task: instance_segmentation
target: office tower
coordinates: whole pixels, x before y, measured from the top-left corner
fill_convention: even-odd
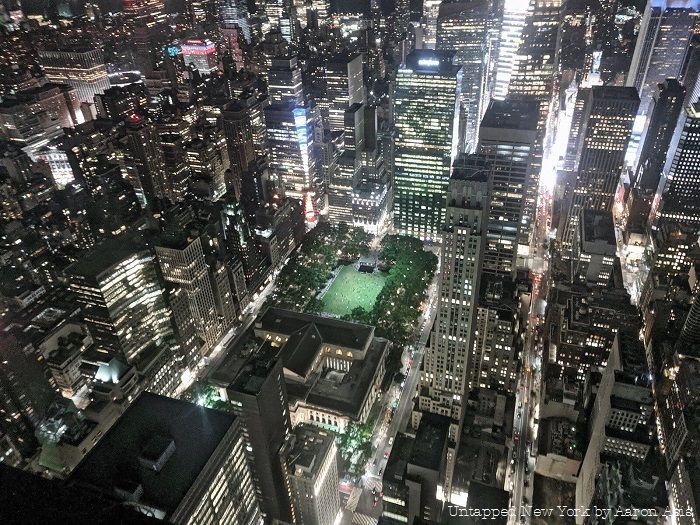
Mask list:
[[[250,468],[245,459],[246,442],[240,419],[232,414],[149,393],[142,393],[111,428],[78,466],[71,477],[71,482],[77,486],[98,492],[109,500],[120,502],[145,514],[174,524],[195,523],[232,523],[244,525],[256,525],[261,521],[260,510],[256,501]]]
[[[211,200],[216,200],[222,197],[227,191],[231,178],[230,163],[226,138],[223,131],[213,126],[206,126],[198,129],[195,139],[186,144],[187,163],[189,168],[191,183],[194,187],[194,191],[198,191],[204,197]]]
[[[269,29],[264,33],[268,33],[270,28],[279,30],[284,40],[289,44],[295,43],[298,38],[296,24],[296,15],[292,0],[269,0],[264,3],[264,13],[268,19]]]
[[[163,346],[172,343],[173,334],[170,315],[156,271],[154,257],[139,236],[124,235],[107,241],[97,246],[66,270],[72,291],[76,294],[87,326],[98,350],[117,356],[122,356],[128,364],[137,361],[151,346]]]
[[[45,49],[39,51],[39,63],[46,78],[51,82],[70,85],[75,89],[80,102],[92,103],[95,95],[103,92],[110,87],[110,83],[105,66],[103,54],[100,49],[87,47],[66,49]]]
[[[541,105],[540,113],[544,116],[541,123],[543,127],[553,89],[558,41],[559,22],[562,0],[533,0],[521,36],[520,46],[515,57],[508,90],[509,95],[527,96],[536,99]]]
[[[237,40],[240,33],[247,43],[252,43],[252,38],[247,3],[240,0],[217,0],[218,12],[218,23],[219,31],[228,50],[232,52],[239,47]]]
[[[280,104],[274,104],[264,109],[269,149],[269,165],[272,172],[279,180],[287,196],[303,200],[312,199],[313,203],[311,209],[307,208],[310,213],[311,222],[315,221],[316,213],[316,203],[323,193],[322,182],[317,177],[317,158],[313,149],[314,137],[314,131],[317,121],[317,113],[314,109],[305,107],[291,107]]]
[[[129,161],[133,166],[136,173],[137,183],[142,187],[146,200],[160,199],[172,196],[169,187],[165,171],[164,159],[159,137],[152,125],[139,115],[134,114],[127,119],[126,133],[127,137],[127,146],[129,154]]]
[[[657,228],[652,229],[649,234],[649,264],[653,277],[667,283],[671,283],[678,274],[686,274],[693,263],[694,255],[697,256],[700,240],[698,226],[681,222],[662,221]]]
[[[133,113],[141,113],[146,110],[148,101],[148,94],[143,84],[139,83],[125,86],[114,86],[95,96],[95,107],[98,118],[111,120],[116,122],[125,119]]]
[[[498,43],[498,50],[496,66],[496,74],[493,98],[502,99],[507,95],[513,69],[521,43],[522,32],[531,9],[531,2],[522,0],[505,0],[503,15]]]
[[[155,251],[164,281],[184,290],[187,298],[190,312],[196,327],[198,336],[205,342],[204,351],[211,350],[218,341],[221,334],[221,327],[218,319],[212,283],[202,247],[201,237],[190,239],[181,233],[174,232],[170,235],[164,234],[161,239],[156,242]]]
[[[280,104],[287,106],[304,106],[304,88],[302,80],[302,72],[296,56],[280,56],[272,58],[270,67],[268,70],[268,94],[271,105]]]
[[[283,189],[287,196],[303,200],[307,222],[313,223],[317,221],[319,210],[323,208],[324,191],[323,180],[319,177],[318,157],[314,148],[315,132],[320,126],[320,113],[318,107],[306,101],[300,68],[295,56],[273,57],[268,76],[268,93],[271,104],[264,109],[265,123],[269,153],[269,166],[273,176]]]
[[[480,284],[482,254],[484,250],[489,203],[490,177],[491,169],[487,161],[481,156],[472,155],[459,158],[449,181],[446,199],[445,221],[442,229],[443,249],[441,256],[437,313],[429,348],[425,355],[421,371],[421,387],[418,402],[419,411],[445,415],[453,419],[450,437],[456,440],[461,423],[463,402],[472,387],[466,371],[470,369],[472,358],[471,351],[476,313],[476,299]]]
[[[325,76],[326,90],[324,104],[327,110],[328,128],[332,131],[342,131],[345,127],[345,110],[354,104],[365,104],[365,97],[363,79],[363,66],[361,54],[348,56],[339,56],[329,59],[325,66]]]
[[[162,153],[163,165],[163,169],[166,185],[163,191],[163,195],[171,202],[176,203],[185,200],[189,187],[190,171],[187,162],[187,154],[185,145],[186,137],[171,126],[172,122],[167,122],[163,123],[157,123],[155,127],[158,131],[159,149]]]
[[[475,387],[486,388],[499,392],[513,394],[518,390],[518,361],[522,347],[523,320],[519,314],[520,306],[517,296],[517,287],[514,281],[494,275],[484,274],[482,278],[478,297],[473,346],[469,370],[467,371],[469,383]]]
[[[595,86],[586,92],[581,127],[578,132],[576,148],[578,161],[576,180],[572,182],[572,191],[564,200],[562,207],[562,216],[558,235],[565,254],[570,254],[574,233],[577,229],[582,209],[611,211],[624,162],[625,153],[630,139],[633,123],[639,104],[639,98],[635,89],[629,87]]]
[[[683,127],[674,149],[667,158],[667,177],[663,184],[662,202],[655,219],[657,221],[672,221],[684,223],[690,225],[700,225],[700,178],[697,165],[697,152],[700,147],[700,102],[696,102],[686,107]]]
[[[406,62],[397,73],[395,97],[395,171],[394,226],[399,232],[425,239],[438,239],[443,221],[445,197],[451,164],[457,152],[459,118],[459,104],[461,96],[461,68],[452,64],[454,53],[423,50],[416,50],[406,58]]]
[[[646,114],[653,95],[657,86],[669,78],[678,79],[681,75],[700,4],[695,0],[682,0],[671,2],[660,0],[650,0],[647,4],[643,15],[632,60],[625,85],[635,87],[641,96],[640,113]]]
[[[658,92],[653,95],[653,107],[650,119],[638,161],[635,179],[635,186],[644,192],[650,193],[656,192],[666,160],[667,155],[682,108],[686,90],[676,79],[667,79],[658,86]]]
[[[232,191],[239,200],[241,196],[242,173],[247,170],[255,158],[255,146],[253,142],[253,127],[250,119],[250,115],[245,105],[238,101],[232,101],[223,108],[221,114],[221,125],[225,134],[231,172],[226,184],[227,190]]]
[[[218,62],[215,44],[209,40],[195,39],[189,39],[180,44],[185,65],[199,71],[202,75],[207,75],[217,71]]]
[[[536,101],[506,99],[492,101],[483,118],[479,132],[478,153],[488,158],[492,171],[492,182],[487,240],[483,263],[483,272],[514,276],[517,266],[517,256],[529,252],[528,228],[534,219],[535,204],[526,205],[529,185],[536,184],[537,178],[533,174],[533,158],[537,136],[538,105]]]
[[[345,122],[344,143],[342,152],[337,161],[337,165],[330,175],[328,183],[328,215],[329,221],[335,224],[342,222],[353,225],[353,190],[360,181],[362,172],[362,155],[364,147],[364,119],[365,105],[355,103],[344,111]]]
[[[461,101],[463,121],[460,126],[460,136],[459,151],[470,153],[476,149],[479,122],[483,113],[483,102],[486,91],[487,73],[486,69],[490,59],[491,48],[488,43],[487,20],[489,9],[489,0],[469,0],[463,1],[441,2],[437,22],[437,37],[436,50],[455,51],[457,63],[462,66],[462,78]]]
[[[295,522],[311,525],[334,525],[341,510],[338,486],[339,482],[337,460],[338,452],[334,434],[311,426],[300,425],[294,431],[288,444],[283,451],[283,460],[286,464],[288,478],[293,498]]]
[[[274,355],[254,355],[249,362],[244,365],[227,389],[227,396],[233,405],[235,414],[241,420],[245,437],[249,444],[247,454],[252,468],[255,487],[262,511],[268,521],[276,519],[291,522],[290,494],[286,482],[284,466],[280,458],[280,451],[292,432],[286,388],[283,373],[282,361]]]

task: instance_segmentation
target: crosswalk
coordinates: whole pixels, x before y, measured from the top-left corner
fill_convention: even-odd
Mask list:
[[[352,519],[352,525],[377,525],[378,519],[366,515],[358,512],[354,512]]]
[[[354,512],[357,507],[360,498],[362,493],[362,489],[358,487],[355,487],[349,496],[348,501],[346,505],[346,509],[350,511]]]

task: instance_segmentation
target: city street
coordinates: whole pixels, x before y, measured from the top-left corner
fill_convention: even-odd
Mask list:
[[[386,394],[383,403],[383,408],[379,415],[372,438],[373,453],[368,462],[366,470],[359,483],[354,489],[348,501],[347,509],[374,517],[380,517],[382,508],[381,499],[374,506],[373,488],[378,496],[382,489],[382,475],[396,434],[405,430],[409,422],[413,407],[413,402],[420,378],[420,369],[425,349],[436,312],[437,302],[437,283],[439,272],[439,268],[427,294],[431,301],[420,318],[413,337],[415,343],[405,348],[402,360],[402,371],[409,370],[402,386],[392,386]],[[391,407],[396,402],[396,408],[393,416],[391,416]]]

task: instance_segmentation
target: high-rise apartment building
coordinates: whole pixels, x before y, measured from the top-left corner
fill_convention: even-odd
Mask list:
[[[491,169],[487,161],[480,156],[473,155],[459,158],[449,181],[446,199],[445,221],[442,230],[443,246],[440,269],[437,313],[429,348],[425,355],[421,372],[421,386],[418,402],[418,410],[442,415],[452,418],[451,438],[457,440],[461,422],[464,400],[472,386],[467,373],[471,366],[471,351],[475,328],[476,304],[480,284],[482,255],[484,251],[489,203],[490,177]]]
[[[154,257],[139,236],[126,235],[105,241],[69,267],[66,272],[69,277],[70,287],[77,297],[87,326],[98,349],[116,356],[121,356],[129,363],[135,362],[152,346],[159,346],[171,343],[174,336],[171,322],[171,318],[156,271]]]
[[[338,451],[333,433],[311,426],[300,425],[296,428],[282,454],[282,458],[286,465],[287,474],[293,498],[295,522],[311,525],[335,525],[341,511],[338,487],[339,479],[337,461]]]
[[[595,86],[586,92],[581,125],[577,137],[578,142],[575,147],[578,166],[575,182],[571,181],[571,191],[564,197],[560,227],[558,233],[565,254],[569,254],[575,231],[577,230],[581,212],[584,208],[596,210],[611,211],[622,170],[635,116],[639,105],[639,99],[635,87]]]
[[[347,56],[338,56],[328,60],[325,66],[325,80],[326,88],[325,99],[322,104],[326,106],[328,122],[328,128],[332,131],[342,131],[345,127],[345,110],[354,104],[363,104],[366,100],[364,91],[362,54]]]
[[[685,108],[684,121],[680,135],[674,148],[667,157],[666,180],[662,182],[663,189],[661,206],[656,215],[655,221],[672,221],[695,225],[700,225],[700,172],[698,168],[698,151],[700,147],[700,100]]]
[[[104,93],[110,86],[102,50],[88,47],[66,49],[45,49],[39,51],[39,63],[47,79],[52,82],[73,85],[80,102],[93,103],[94,96],[99,93]]]
[[[444,205],[451,164],[457,152],[461,82],[461,69],[453,64],[453,53],[423,50],[416,50],[407,57],[406,62],[397,73],[395,97],[395,171],[394,226],[399,232],[425,239],[435,239],[439,237],[444,215]]]
[[[201,340],[205,341],[205,350],[210,350],[217,343],[221,333],[221,326],[218,319],[214,294],[208,266],[205,260],[201,238],[190,239],[181,235],[167,235],[157,242],[155,250],[163,278],[165,282],[183,288],[187,297],[192,318],[195,324],[197,333]]]
[[[483,118],[479,132],[478,153],[488,158],[492,172],[492,181],[486,249],[484,255],[483,272],[513,276],[518,265],[518,254],[527,254],[529,247],[528,227],[534,220],[534,203],[526,206],[529,186],[537,183],[533,162],[537,137],[538,105],[536,101],[506,99],[492,101]],[[534,199],[537,192],[530,192]]]
[[[109,500],[118,502],[168,523],[180,524],[197,523],[227,523],[245,525],[261,525],[262,518],[255,494],[250,465],[246,462],[245,451],[248,444],[244,434],[240,418],[232,414],[149,393],[142,393],[111,428],[78,466],[71,476],[71,484],[89,490],[96,491]]]
[[[681,76],[700,5],[696,0],[681,0],[670,2],[663,0],[650,0],[647,4],[643,15],[632,60],[625,85],[635,87],[641,96],[640,112],[646,114],[657,86],[669,78],[677,79]]]
[[[479,123],[484,110],[483,104],[486,92],[487,68],[490,58],[491,48],[488,41],[488,26],[487,21],[489,9],[489,0],[464,0],[460,1],[443,2],[440,4],[437,22],[437,38],[436,49],[446,51],[455,51],[456,61],[462,66],[461,113],[459,152],[472,153],[476,148]]]
[[[286,481],[286,473],[280,455],[283,446],[292,433],[287,395],[283,372],[282,362],[273,355],[254,355],[249,362],[243,366],[227,389],[227,396],[233,405],[234,413],[241,419],[245,437],[250,442],[246,452],[252,468],[255,487],[262,511],[267,520],[282,520],[288,522],[292,521],[290,494]]]

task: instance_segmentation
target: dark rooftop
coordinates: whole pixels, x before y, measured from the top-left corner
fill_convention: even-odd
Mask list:
[[[616,246],[615,231],[611,212],[607,211],[600,211],[584,209],[583,214],[582,226],[583,230],[583,240],[588,242],[600,240],[604,241],[610,245]]]
[[[412,465],[435,470],[439,470],[442,462],[446,444],[449,438],[450,418],[444,416],[427,413],[422,416],[419,425],[409,461]]]
[[[523,130],[531,131],[536,130],[539,112],[539,107],[537,101],[523,100],[507,99],[505,100],[493,100],[492,99],[481,123],[481,128],[493,128]]]
[[[235,415],[202,407],[183,401],[144,392],[133,403],[102,439],[76,468],[70,479],[77,484],[93,488],[105,495],[114,498],[116,489],[139,484],[143,487],[142,503],[163,510],[168,516],[176,509],[235,420]],[[146,467],[147,461],[142,461],[156,456],[164,463],[157,469]],[[174,450],[166,451],[170,442],[174,444]]]

